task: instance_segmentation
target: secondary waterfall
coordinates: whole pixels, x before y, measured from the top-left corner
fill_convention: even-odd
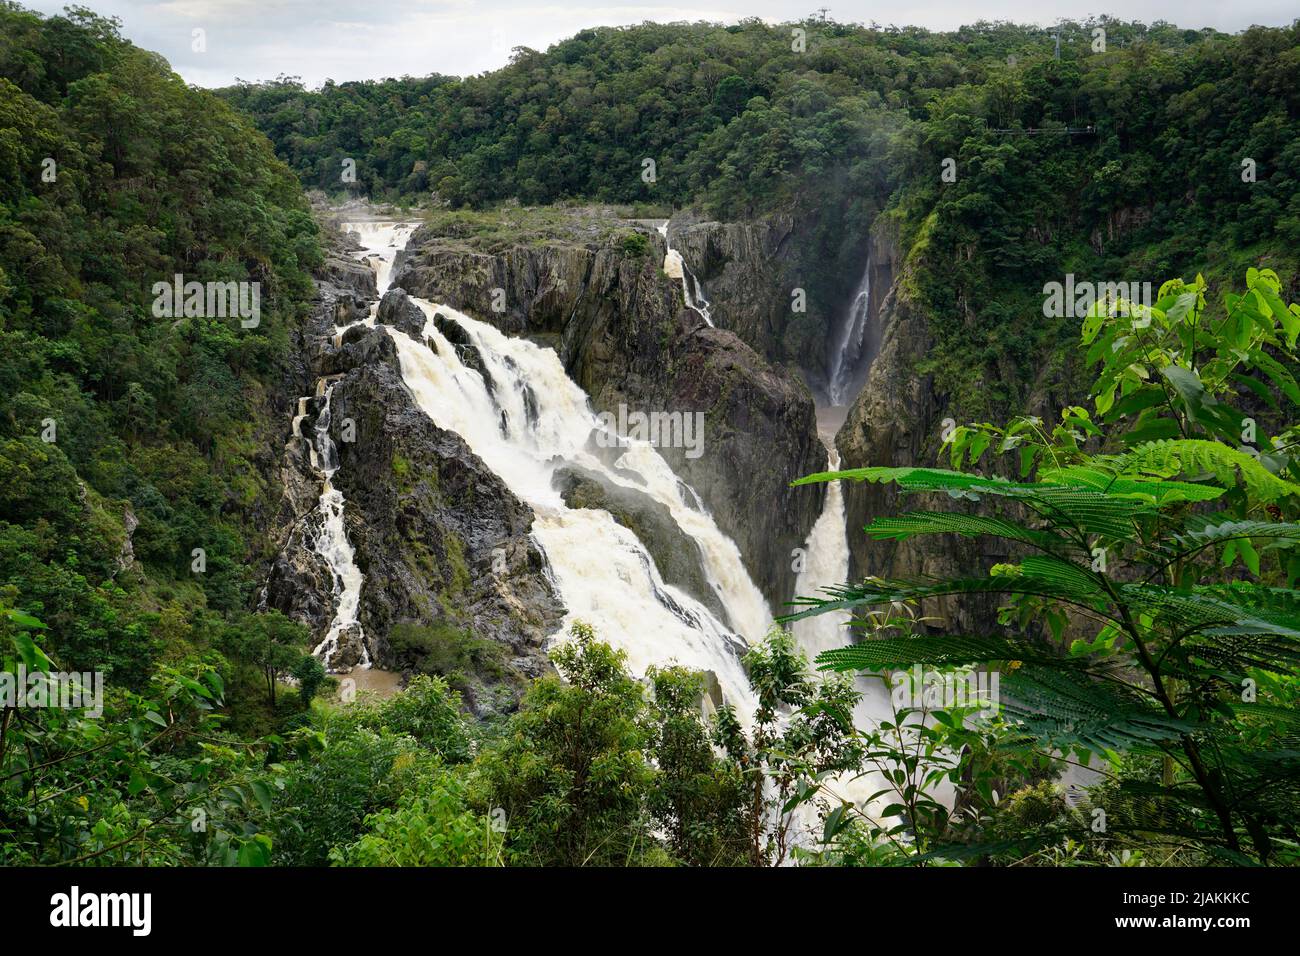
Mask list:
[[[810,532],[804,546],[805,564],[796,581],[796,596],[814,597],[825,587],[849,581],[849,551],[846,530],[846,516],[841,481],[828,483],[824,509]],[[792,634],[811,662],[824,651],[853,643],[853,633],[847,625],[852,616],[848,612],[838,611],[798,620],[791,627]],[[869,728],[892,716],[888,690],[879,678],[860,676],[854,681],[861,698],[853,713],[854,726],[860,729]],[[858,804],[867,813],[880,809],[866,806],[869,797],[884,787],[881,776],[873,770],[855,779],[850,774],[824,779],[823,785],[829,794]],[[797,818],[801,838],[814,843],[819,822],[811,808],[805,807]],[[840,468],[839,455],[833,445],[829,445],[829,471]]]
[[[872,261],[869,250],[867,262],[841,326],[830,359],[830,369],[828,379],[828,395],[832,405],[841,407],[853,399],[852,388],[861,371],[863,361],[872,359],[878,346],[879,333],[870,310]]]
[[[824,509],[810,532],[804,547],[804,565],[796,580],[795,594],[801,596],[815,596],[821,588],[846,583],[849,573],[849,555],[846,531],[846,519],[841,482],[828,483]],[[851,643],[852,635],[846,624],[852,618],[848,612],[838,611],[796,621],[790,630],[811,660],[823,651]],[[840,463],[838,453],[832,447],[830,451],[829,470],[838,470]]]
[[[335,613],[326,635],[312,653],[329,665],[345,633],[355,633],[362,652],[358,666],[369,669],[371,661],[358,618],[363,576],[355,561],[355,552],[348,538],[344,519],[345,501],[342,492],[333,486],[332,479],[338,468],[338,453],[330,436],[332,392],[338,380],[322,379],[317,382],[317,396],[321,401],[311,448],[311,463],[322,479],[322,490],[319,502],[320,525],[314,546],[331,571]],[[361,258],[375,270],[377,288],[381,296],[389,287],[395,257],[414,229],[412,225],[377,221],[345,223],[344,229],[357,235],[363,248]],[[301,423],[306,413],[306,400],[300,400],[299,411],[293,422],[293,433],[301,438]],[[378,305],[377,301],[371,307],[366,323],[373,324]],[[347,326],[335,326],[336,346]]]
[[[565,625],[577,618],[592,624],[601,639],[625,651],[633,672],[672,662],[715,673],[728,700],[745,720],[756,704],[737,653],[744,648],[736,635],[753,642],[762,638],[772,623],[771,612],[743,565],[737,546],[719,530],[711,517],[650,443],[625,439],[612,463],[598,454],[594,437],[604,427],[590,407],[587,396],[567,375],[554,350],[504,335],[492,326],[444,306],[413,298],[427,317],[421,342],[396,329],[388,329],[397,346],[403,378],[426,414],[440,427],[456,432],[516,495],[530,504],[536,513],[532,534],[545,553],[568,613]],[[619,485],[641,491],[667,507],[678,525],[700,545],[706,577],[725,611],[730,627],[689,594],[664,582],[649,553],[633,533],[602,510],[569,508],[551,482],[557,468],[568,463],[580,465]],[[438,311],[464,329],[493,382],[491,390],[480,372],[465,365],[432,319]],[[605,446],[615,445],[615,437],[606,433]]]
[[[710,303],[704,296],[701,287],[687,266],[680,252],[667,245],[668,235],[668,221],[658,227],[658,231],[665,240],[666,252],[663,267],[665,274],[681,282],[685,304],[701,315],[710,327],[714,327],[710,311]]]

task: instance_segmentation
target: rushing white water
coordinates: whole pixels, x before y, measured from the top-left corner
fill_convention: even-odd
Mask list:
[[[333,576],[333,591],[336,602],[335,616],[325,637],[312,653],[327,663],[338,649],[342,632],[354,628],[359,630],[358,615],[363,576],[355,562],[355,552],[348,538],[344,521],[344,498],[342,492],[332,486],[332,478],[338,467],[337,451],[329,435],[331,420],[330,400],[335,383],[328,383],[325,388],[323,406],[318,416],[313,447],[313,463],[322,471],[323,479],[319,508],[322,518],[315,546],[330,568]],[[371,662],[366,644],[362,638],[360,667],[368,668]]]
[[[863,359],[872,357],[878,335],[870,309],[871,295],[871,258],[869,252],[866,266],[842,323],[835,347],[830,357],[830,373],[828,379],[828,391],[831,405],[842,406],[854,398],[850,391],[860,371]]]
[[[345,632],[357,633],[362,653],[358,666],[369,669],[371,661],[358,618],[363,576],[355,561],[355,552],[346,533],[344,496],[333,484],[332,479],[339,466],[338,454],[330,436],[332,393],[337,380],[320,379],[317,383],[317,396],[322,400],[311,447],[311,464],[321,475],[322,490],[319,502],[320,524],[314,547],[331,570],[335,613],[326,635],[312,652],[329,666]],[[389,285],[396,256],[415,227],[409,224],[383,221],[362,221],[344,224],[344,229],[357,235],[363,249],[360,258],[375,270],[377,288],[381,297]],[[306,400],[300,398],[298,414],[293,420],[293,433],[301,437],[301,423],[306,414]],[[347,326],[336,326],[334,339],[337,347]],[[377,309],[376,301],[363,323],[373,324]]]
[[[846,519],[841,482],[829,482],[823,510],[810,532],[804,547],[804,568],[797,576],[795,594],[807,597],[817,596],[821,588],[846,583],[849,572],[849,554],[846,531]],[[792,624],[792,633],[811,660],[822,651],[851,644],[851,634],[847,626],[851,616],[848,612],[838,611],[800,620]],[[832,448],[830,452],[829,470],[837,470],[840,463],[838,453]]]
[[[376,284],[380,297],[389,288],[396,256],[405,246],[407,241],[416,228],[415,224],[379,220],[350,221],[343,224],[344,231],[355,234],[363,249],[360,258],[371,265],[376,274]]]
[[[679,251],[668,245],[668,223],[666,222],[658,227],[658,231],[665,240],[666,252],[663,267],[665,274],[681,282],[685,304],[701,315],[710,327],[715,327],[711,317],[709,301],[705,298],[701,286],[690,271]]]
[[[547,556],[567,613],[565,627],[576,618],[592,624],[601,639],[625,651],[633,672],[672,662],[715,673],[727,699],[744,716],[752,712],[755,701],[737,655],[737,633],[750,642],[761,639],[773,621],[765,600],[746,572],[736,545],[724,535],[652,445],[628,440],[612,465],[598,455],[592,438],[603,426],[591,410],[586,394],[568,377],[554,350],[504,335],[495,328],[449,308],[413,298],[427,316],[424,335],[433,348],[395,329],[388,329],[397,346],[403,377],[423,411],[439,426],[458,433],[511,490],[535,509],[532,533]],[[580,465],[619,485],[641,491],[667,507],[681,528],[700,545],[706,577],[725,611],[730,627],[690,594],[664,582],[649,553],[634,534],[602,510],[569,508],[551,482],[556,470],[567,462]],[[492,389],[478,371],[463,364],[454,346],[438,330],[432,318],[438,311],[462,326],[492,379]]]
[[[840,481],[829,482],[823,510],[805,542],[805,564],[796,581],[796,595],[806,597],[826,597],[820,590],[828,586],[843,584],[849,580],[849,553],[843,492]],[[823,651],[852,644],[853,635],[848,625],[852,615],[844,611],[835,611],[794,622],[790,631],[811,662]],[[873,803],[868,798],[889,785],[878,771],[870,770],[861,775],[843,774],[824,779],[822,784],[833,805],[836,799],[854,803],[861,812],[874,816],[889,799],[879,799]],[[854,727],[867,731],[893,716],[888,689],[879,677],[859,675],[854,686],[862,697],[853,712]],[[805,805],[795,817],[795,840],[808,846],[817,842],[819,823],[815,808]],[[837,470],[841,464],[833,444],[829,449],[829,470]]]

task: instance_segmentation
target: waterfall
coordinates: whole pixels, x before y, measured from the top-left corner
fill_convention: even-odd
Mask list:
[[[405,247],[406,242],[415,229],[415,225],[379,220],[347,222],[343,224],[344,231],[356,235],[363,249],[360,258],[369,264],[376,273],[376,286],[381,297],[390,286],[392,273],[397,254]]]
[[[846,530],[846,518],[841,483],[836,481],[828,484],[825,504],[804,545],[805,563],[796,580],[795,594],[802,596],[815,596],[818,589],[847,582],[849,574],[849,554]],[[852,637],[847,625],[852,616],[846,611],[838,611],[796,621],[790,630],[811,660],[823,651],[851,644]],[[838,470],[840,463],[838,452],[830,448],[829,470]]]
[[[658,227],[658,231],[663,238],[667,249],[663,265],[665,275],[680,280],[686,305],[701,315],[710,327],[715,327],[711,317],[709,301],[704,297],[702,288],[687,266],[680,252],[668,245],[668,221]]]
[[[849,553],[843,492],[840,481],[828,483],[825,504],[804,545],[805,563],[796,580],[796,596],[814,597],[823,588],[849,581]],[[853,643],[853,635],[848,626],[850,612],[837,611],[795,621],[790,631],[811,662],[821,652]],[[873,727],[892,716],[888,690],[878,677],[859,675],[854,681],[861,698],[853,713],[853,725],[860,730]],[[864,812],[878,812],[880,805],[869,806],[869,797],[886,786],[879,773],[873,770],[856,777],[844,773],[821,781],[828,795],[855,803]],[[813,809],[805,805],[796,816],[796,839],[808,846],[817,843],[819,822]],[[829,471],[841,467],[838,453],[832,444],[829,450]]]
[[[828,378],[828,392],[831,405],[841,406],[852,400],[851,389],[860,372],[864,360],[871,361],[878,345],[879,333],[870,310],[872,261],[869,248],[867,262],[841,326],[834,349],[830,356],[830,372]]]
[[[314,546],[331,571],[335,613],[326,635],[312,652],[329,667],[344,634],[355,634],[360,646],[359,667],[370,668],[371,661],[358,618],[363,576],[355,561],[355,552],[348,538],[344,519],[345,501],[342,492],[333,486],[332,479],[339,466],[338,454],[329,433],[331,422],[331,397],[338,378],[317,381],[317,395],[321,404],[310,448],[310,463],[319,474],[323,484],[318,507],[320,522]],[[357,235],[363,248],[360,258],[375,270],[377,287],[380,297],[389,287],[395,257],[415,227],[393,222],[368,221],[345,223],[344,229]],[[301,438],[301,426],[309,399],[300,399],[298,413],[292,422],[293,434]],[[337,348],[348,326],[335,326],[334,343]],[[376,300],[363,324],[373,324],[379,306]]]
[[[355,552],[347,536],[344,520],[344,498],[342,492],[332,486],[332,478],[338,467],[338,454],[328,433],[331,421],[330,401],[335,383],[326,385],[322,409],[317,419],[313,449],[313,464],[322,472],[322,491],[319,502],[319,511],[322,519],[315,543],[316,552],[324,558],[332,573],[336,612],[326,636],[314,650],[313,654],[328,663],[339,647],[340,639],[344,632],[355,628],[359,633],[358,613],[363,576],[355,562]],[[360,666],[367,669],[370,665],[369,654],[363,636],[359,634],[361,650]]]
[[[601,639],[627,652],[629,668],[642,674],[648,666],[674,663],[715,673],[728,700],[746,720],[756,703],[739,659],[746,642],[761,639],[773,622],[769,608],[743,566],[737,546],[719,530],[696,496],[649,443],[625,439],[613,462],[598,454],[594,436],[604,427],[591,408],[587,396],[567,375],[555,351],[515,338],[450,308],[413,297],[426,316],[422,342],[390,327],[404,379],[420,406],[438,426],[456,432],[508,487],[535,510],[532,535],[544,552],[567,611],[564,627],[577,618],[592,624]],[[730,626],[684,591],[666,583],[638,537],[602,510],[569,508],[551,482],[558,468],[567,463],[580,465],[612,483],[640,491],[666,507],[681,528],[699,544],[707,580],[718,597]],[[491,390],[480,371],[467,367],[432,319],[438,311],[466,332],[492,381]]]

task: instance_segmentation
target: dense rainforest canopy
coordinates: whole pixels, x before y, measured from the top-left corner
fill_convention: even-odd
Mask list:
[[[1107,20],[1062,26],[1059,48],[1041,29],[986,23],[945,34],[833,24],[676,24],[590,30],[487,75],[302,86],[292,79],[205,93],[120,37],[116,23],[79,9],[47,19],[4,1],[0,18],[0,669],[99,671],[107,677],[103,715],[0,706],[0,863],[371,865],[890,865],[965,862],[1006,865],[1293,864],[1300,860],[1296,742],[1300,621],[1294,373],[1300,306],[1293,305],[1300,224],[1300,26],[1229,35]],[[959,427],[949,442],[952,469],[858,469],[844,480],[882,482],[958,505],[1006,499],[1004,512],[929,511],[879,516],[867,533],[888,542],[926,534],[1000,537],[1042,553],[944,581],[858,582],[804,614],[848,606],[872,617],[872,638],[823,660],[844,674],[817,674],[782,627],[755,639],[743,660],[756,705],[703,714],[704,676],[670,665],[633,676],[625,658],[579,621],[514,712],[471,721],[458,688],[483,639],[410,625],[400,636],[427,651],[403,693],[345,706],[316,696],[333,684],[309,653],[307,628],[256,606],[290,398],[275,395],[323,248],[302,187],[463,207],[596,201],[703,210],[726,219],[784,213],[813,223],[801,259],[814,293],[831,302],[858,271],[868,229],[887,228],[905,261],[907,290],[930,318],[935,345],[925,362],[959,416],[1010,409],[1009,424]],[[880,727],[853,726],[862,673],[885,675],[916,665],[1001,669],[1020,706],[981,722],[978,708],[899,705]],[[151,287],[179,273],[200,280],[258,281],[263,289],[261,322],[154,314]],[[1155,282],[1156,301],[1044,319],[1040,288],[1067,272]],[[969,593],[1006,595],[1008,603],[982,634],[944,635],[902,607]],[[1068,762],[1109,757],[1087,799],[1067,801],[1056,784]],[[1058,424],[1018,413],[1040,378],[1073,402]],[[874,816],[836,794],[859,771],[877,784]],[[1105,558],[1137,570],[1140,581],[1107,575]],[[1080,606],[1094,631],[1065,633]]]
[[[251,116],[305,185],[325,190],[476,206],[502,202],[601,201],[697,208],[729,220],[783,209],[811,223],[804,247],[792,250],[819,316],[836,315],[862,270],[866,233],[873,223],[892,228],[900,250],[926,251],[915,278],[938,339],[930,362],[959,409],[972,416],[1017,410],[1044,364],[1068,374],[1058,349],[1065,327],[1039,317],[1028,330],[1007,316],[1039,311],[1042,284],[1067,273],[1135,279],[1203,273],[1221,281],[1261,262],[1293,277],[1300,224],[1300,25],[1229,34],[1103,19],[1060,25],[1059,57],[1054,30],[984,22],[949,33],[829,23],[656,24],[587,30],[542,52],[517,47],[507,68],[462,80],[445,76],[334,83],[309,91],[293,78],[227,88],[222,95]],[[821,328],[801,329],[795,316],[783,361],[825,351]],[[644,159],[655,162],[654,182],[642,179]]]
[[[315,223],[298,184],[251,125],[213,95],[187,86],[161,59],[122,40],[114,23],[81,9],[46,19],[4,2],[0,10],[0,607],[41,621],[41,651],[67,670],[102,672],[119,704],[157,679],[159,669],[247,641],[274,644],[287,627],[298,642],[306,638],[288,621],[250,614],[255,563],[269,548],[260,531],[280,495],[257,466],[268,460],[266,383],[278,380],[292,329],[312,295],[310,271],[321,259]],[[58,856],[77,856],[97,822],[102,834],[133,829],[131,812],[108,824],[128,771],[65,763],[62,771],[104,794],[74,788],[16,838],[12,800],[42,784],[13,775],[15,760],[29,763],[82,748],[52,735],[23,754],[14,710],[5,709],[0,744],[1,857],[26,859],[28,842],[57,834]],[[259,323],[199,317],[158,318],[151,286],[178,274],[189,280],[258,282],[262,291]],[[132,732],[118,711],[108,735]],[[204,554],[204,574],[193,573],[196,549]]]
[[[248,516],[271,496],[251,459],[259,455],[260,387],[281,367],[290,329],[311,293],[309,271],[320,259],[315,225],[299,188],[262,138],[225,103],[182,82],[160,59],[121,40],[113,23],[83,11],[45,20],[7,3],[0,10],[0,136],[0,429],[4,514],[0,580],[10,591],[5,603],[34,606],[50,617],[52,646],[70,666],[120,668],[136,681],[147,675],[166,609],[205,604],[229,613],[247,607],[250,583],[242,566],[260,544],[248,536]],[[189,317],[167,322],[151,314],[152,285],[180,273],[188,279],[260,281],[264,308],[258,326],[244,329],[238,321]],[[135,515],[134,556],[159,581],[201,582],[202,593],[141,592],[138,581],[120,579],[125,512]],[[190,574],[191,551],[205,549],[209,573]],[[188,608],[172,626],[195,624]]]

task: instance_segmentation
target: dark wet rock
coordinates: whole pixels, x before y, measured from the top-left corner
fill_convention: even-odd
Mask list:
[[[380,303],[377,313],[376,321],[400,330],[417,341],[423,341],[426,315],[404,290],[393,288],[386,293]]]
[[[337,287],[363,299],[373,299],[377,297],[376,279],[374,271],[366,264],[355,259],[330,254],[325,260],[317,275]]]
[[[715,325],[732,330],[771,362],[799,368],[807,384],[824,396],[831,357],[841,325],[870,255],[872,268],[869,310],[875,316],[900,266],[900,253],[894,236],[879,218],[868,232],[842,220],[839,210],[817,208],[783,211],[749,221],[717,222],[690,210],[678,211],[669,225],[669,243],[682,254],[690,273],[707,298]],[[794,310],[795,292],[800,289],[803,312]]]
[[[291,529],[284,545],[272,563],[265,591],[265,607],[280,612],[311,629],[314,645],[324,638],[334,618],[333,574],[324,558],[315,551],[315,543],[320,532],[321,517],[318,511],[307,511]]]
[[[359,625],[350,625],[340,629],[337,635],[337,646],[329,654],[325,664],[329,670],[337,672],[347,672],[362,662],[365,658],[367,651],[363,631]]]
[[[478,372],[482,377],[489,393],[495,392],[496,384],[487,367],[479,350],[464,327],[442,311],[437,311],[434,316],[434,324],[440,334],[452,344],[462,364]],[[532,400],[532,420],[536,421],[536,404],[534,396]]]
[[[255,464],[269,486],[278,490],[277,498],[256,518],[266,530],[269,552],[250,557],[261,566],[265,585],[257,606],[278,610],[310,628],[314,645],[324,639],[334,615],[333,576],[325,560],[314,551],[320,527],[319,501],[322,481],[311,463],[311,440],[321,405],[317,385],[321,376],[335,373],[340,350],[334,347],[335,327],[361,320],[369,307],[366,298],[356,292],[357,282],[341,287],[333,270],[324,267],[316,274],[316,299],[310,312],[290,333],[291,343],[280,388],[267,393],[266,433],[258,436]],[[297,436],[290,431],[304,396],[304,415]],[[368,288],[373,296],[373,274]]]
[[[383,328],[358,325],[347,330],[342,336],[341,347],[335,348],[331,345],[327,350],[321,365],[322,375],[328,378],[344,374],[353,369],[378,362],[390,362],[396,360],[396,346],[392,339]]]

